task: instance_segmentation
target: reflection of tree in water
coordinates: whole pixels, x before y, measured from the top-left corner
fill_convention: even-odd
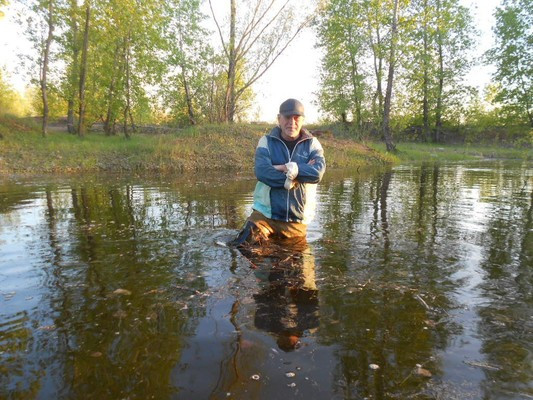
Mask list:
[[[45,188],[25,187],[24,197],[17,193],[13,202],[43,199],[44,220],[38,227],[39,240],[33,240],[29,246],[39,270],[43,272],[42,295],[39,308],[23,318],[3,315],[0,331],[13,362],[1,379],[2,389],[7,381],[11,395],[63,393],[75,397],[123,398],[132,393],[141,397],[166,398],[176,391],[171,382],[171,372],[180,359],[181,348],[187,335],[193,335],[196,319],[204,313],[203,300],[207,285],[201,274],[205,266],[203,250],[200,242],[194,243],[194,230],[223,225],[230,212],[232,221],[241,221],[243,212],[232,197],[209,193],[203,188],[157,190],[143,186],[83,183],[73,184],[69,190],[52,186]],[[15,391],[16,374],[26,384]],[[43,386],[45,377],[51,384]]]
[[[253,261],[259,267],[255,272],[258,279],[260,290],[253,296],[256,303],[256,309],[254,323],[257,328],[271,333],[276,336],[278,346],[285,351],[291,351],[298,347],[304,332],[316,329],[319,325],[318,310],[318,292],[315,279],[315,266],[314,257],[307,246],[301,244],[292,247],[284,243],[281,251],[277,251],[275,257],[271,256],[268,262]]]
[[[440,216],[439,190],[443,190],[438,167],[388,171],[363,184],[352,183],[339,201],[344,212],[338,217],[341,228],[326,225],[321,244],[324,248],[322,263],[325,270],[320,274],[326,278],[321,290],[321,327],[319,336],[322,343],[335,346],[339,362],[334,372],[337,385],[333,390],[348,398],[372,396],[380,398],[396,395],[420,395],[424,394],[426,378],[412,372],[419,363],[436,375],[440,367],[435,354],[444,348],[454,326],[448,323],[447,312],[453,304],[450,293],[455,286],[450,279],[452,260],[443,265],[438,259],[451,258],[453,254],[439,242]],[[380,368],[374,372],[368,367],[376,363]]]
[[[17,388],[17,398],[36,398],[41,386],[41,380],[43,375],[36,360],[28,360],[22,355],[31,350],[35,338],[33,333],[29,327],[31,321],[26,310],[9,316],[9,318],[0,313],[2,320],[0,323],[0,398],[5,399],[11,398],[13,391],[13,387]]]
[[[485,199],[491,206],[490,218],[486,225],[486,231],[480,244],[483,248],[484,258],[480,265],[487,274],[480,287],[483,292],[483,297],[489,299],[477,309],[481,320],[479,326],[483,340],[482,352],[486,354],[487,360],[479,364],[484,371],[487,377],[483,385],[488,394],[497,394],[497,398],[509,398],[516,396],[533,397],[533,366],[532,361],[533,323],[533,192],[530,184],[525,183],[515,177],[514,179],[493,179],[497,183],[491,189],[494,198]]]

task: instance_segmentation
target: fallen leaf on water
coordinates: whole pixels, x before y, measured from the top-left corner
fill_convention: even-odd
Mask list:
[[[97,351],[98,352],[93,352],[91,355],[91,357],[95,357],[95,358],[103,356],[102,355],[102,353]]]
[[[114,291],[113,294],[118,295],[131,295],[131,291],[124,289],[119,288]]]
[[[42,325],[44,326],[40,326],[38,329],[45,331],[52,331],[56,329],[56,326],[54,325]]]
[[[416,372],[416,374],[420,376],[429,378],[433,376],[432,375],[430,371],[426,369],[419,367],[417,367]]]
[[[242,339],[240,343],[240,348],[244,350],[244,349],[248,349],[254,347],[254,342],[250,341],[251,340]]]
[[[153,289],[151,290],[150,290],[144,293],[144,295],[152,294],[163,293],[166,291],[163,289]]]
[[[124,318],[128,315],[127,314],[126,312],[122,310],[119,310],[117,311],[112,315],[116,318]]]

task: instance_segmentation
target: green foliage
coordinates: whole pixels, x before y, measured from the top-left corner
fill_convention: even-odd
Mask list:
[[[366,27],[362,15],[364,14],[362,4],[355,2],[349,2],[342,0],[332,0],[319,20],[318,29],[320,40],[319,46],[323,48],[325,53],[322,63],[321,83],[322,87],[318,97],[322,110],[335,119],[339,119],[345,123],[348,119],[355,119],[359,127],[364,119],[363,112],[363,102],[370,90],[365,81],[364,66],[361,60],[368,48],[365,38]]]
[[[460,115],[465,112],[460,108],[470,96],[470,88],[466,87],[462,79],[472,65],[469,53],[474,43],[473,39],[476,34],[469,9],[461,5],[459,0],[414,0],[411,5],[411,12],[410,17],[413,24],[411,29],[407,33],[407,52],[403,58],[403,76],[407,91],[408,102],[413,105],[410,113],[414,123],[423,123],[423,99],[426,98],[428,103],[428,119],[429,125],[435,125],[437,111],[448,121],[454,124],[459,123]],[[440,96],[442,102],[439,106],[437,101]],[[442,90],[439,85],[442,78]]]
[[[514,114],[515,122],[519,124],[527,123],[533,128],[533,3],[529,0],[504,0],[502,6],[497,8],[495,13],[496,23],[494,29],[496,44],[487,54],[488,60],[496,65],[496,71],[493,78],[499,83],[497,95],[494,100],[504,106],[510,114]]]
[[[64,117],[66,114],[67,105],[64,98],[59,91],[55,86],[48,86],[48,98],[49,116],[52,118],[57,118]],[[34,86],[28,90],[29,100],[30,100],[31,114],[36,115],[43,116],[43,110],[42,93],[40,89]]]
[[[169,116],[178,115],[186,103],[184,86],[188,85],[193,107],[198,115],[207,116],[206,99],[212,98],[210,91],[213,69],[219,70],[219,60],[204,39],[207,33],[201,26],[205,16],[199,12],[200,0],[152,0],[141,2],[130,0],[92,0],[87,63],[86,98],[86,119],[89,125],[97,121],[105,121],[109,127],[119,124],[135,125],[154,122],[157,117],[167,121]],[[55,4],[55,40],[51,60],[51,73],[48,79],[52,94],[51,100],[66,106],[60,111],[65,115],[69,111],[79,111],[78,96],[81,62],[81,51],[85,18],[85,7],[74,0],[58,0]],[[46,26],[46,0],[30,0],[26,5],[24,22],[27,36],[33,43],[34,51],[30,62],[35,85],[39,83],[40,56],[43,44],[41,39]]]
[[[400,131],[410,125],[437,124],[437,115],[443,116],[450,122],[460,120],[465,111],[461,107],[468,89],[460,83],[470,64],[467,54],[473,43],[474,30],[468,9],[460,5],[458,0],[414,0],[410,2],[400,2],[396,48],[397,59],[393,61],[396,73],[391,125]],[[393,12],[393,2],[383,0],[331,0],[319,20],[317,26],[320,47],[324,50],[319,97],[321,109],[335,120],[350,120],[359,131],[380,130],[385,86],[385,70],[391,45],[391,23]],[[423,110],[424,99],[428,110]]]
[[[22,116],[25,112],[23,100],[19,94],[11,86],[6,80],[6,74],[4,70],[0,68],[0,115],[9,114],[20,116]]]
[[[201,26],[206,17],[200,11],[200,0],[182,0],[167,8],[166,23],[164,34],[167,54],[166,59],[166,70],[161,87],[161,95],[170,121],[179,125],[216,121],[214,109],[223,106],[216,103],[217,94],[216,88],[224,84],[217,81],[220,76],[221,57],[216,55],[211,47],[204,39],[210,33]]]

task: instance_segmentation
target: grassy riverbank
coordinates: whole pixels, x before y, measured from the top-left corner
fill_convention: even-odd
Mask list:
[[[27,121],[12,118],[0,117],[0,173],[67,173],[87,171],[115,171],[172,172],[209,170],[214,171],[230,171],[237,173],[250,174],[253,167],[254,152],[258,139],[270,129],[272,125],[262,124],[209,125],[174,130],[169,133],[159,134],[134,134],[130,141],[121,136],[106,136],[101,133],[91,133],[82,138],[52,129],[47,138],[42,138],[38,126]],[[395,158],[383,152],[377,151],[366,145],[345,139],[338,139],[327,135],[320,139],[326,151],[329,166],[335,168],[356,168],[361,166],[378,164],[382,165],[395,162]]]
[[[122,172],[231,171],[235,173],[251,174],[253,166],[253,155],[258,139],[270,129],[271,125],[261,124],[210,125],[172,130],[163,134],[152,133],[148,134],[136,133],[129,141],[122,136],[106,136],[101,133],[91,133],[82,139],[52,127],[47,138],[42,138],[39,127],[33,121],[0,116],[0,174],[72,173],[105,171]],[[381,144],[365,144],[345,138],[337,138],[327,133],[319,138],[325,150],[329,168],[354,168],[371,165],[383,165],[396,163],[402,160],[452,160],[482,157],[531,158],[531,150],[486,149],[412,144],[400,144],[398,157],[387,154]]]

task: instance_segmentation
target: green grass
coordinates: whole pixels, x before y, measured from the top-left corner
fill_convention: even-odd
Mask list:
[[[13,174],[67,173],[104,171],[121,172],[161,172],[202,171],[229,171],[233,173],[252,174],[255,148],[259,138],[271,129],[271,124],[237,124],[205,125],[176,130],[165,134],[147,134],[135,133],[129,141],[122,136],[106,136],[101,133],[91,133],[82,138],[63,132],[50,132],[46,139],[41,136],[39,127],[34,122],[13,117],[2,116],[0,120],[0,174]],[[383,143],[362,143],[349,138],[334,137],[330,132],[320,137],[326,156],[328,168],[337,169],[359,168],[365,166],[384,166],[404,161],[455,161],[475,159],[482,157],[533,159],[532,150],[493,147],[434,145],[429,144],[401,143],[397,145],[399,152],[395,155],[387,154]]]
[[[11,117],[0,117],[0,174],[19,173],[71,173],[89,171],[109,171],[164,172],[212,170],[248,174],[252,174],[255,149],[259,138],[270,130],[272,126],[265,124],[204,125],[185,129],[176,129],[173,133],[159,134],[135,134],[128,140],[121,136],[106,136],[100,133],[90,133],[82,138],[63,132],[51,131],[45,139],[40,135],[40,127],[31,122]],[[353,168],[365,165],[391,163],[391,158],[357,142],[326,137],[320,139],[325,150],[329,167],[337,168]]]

